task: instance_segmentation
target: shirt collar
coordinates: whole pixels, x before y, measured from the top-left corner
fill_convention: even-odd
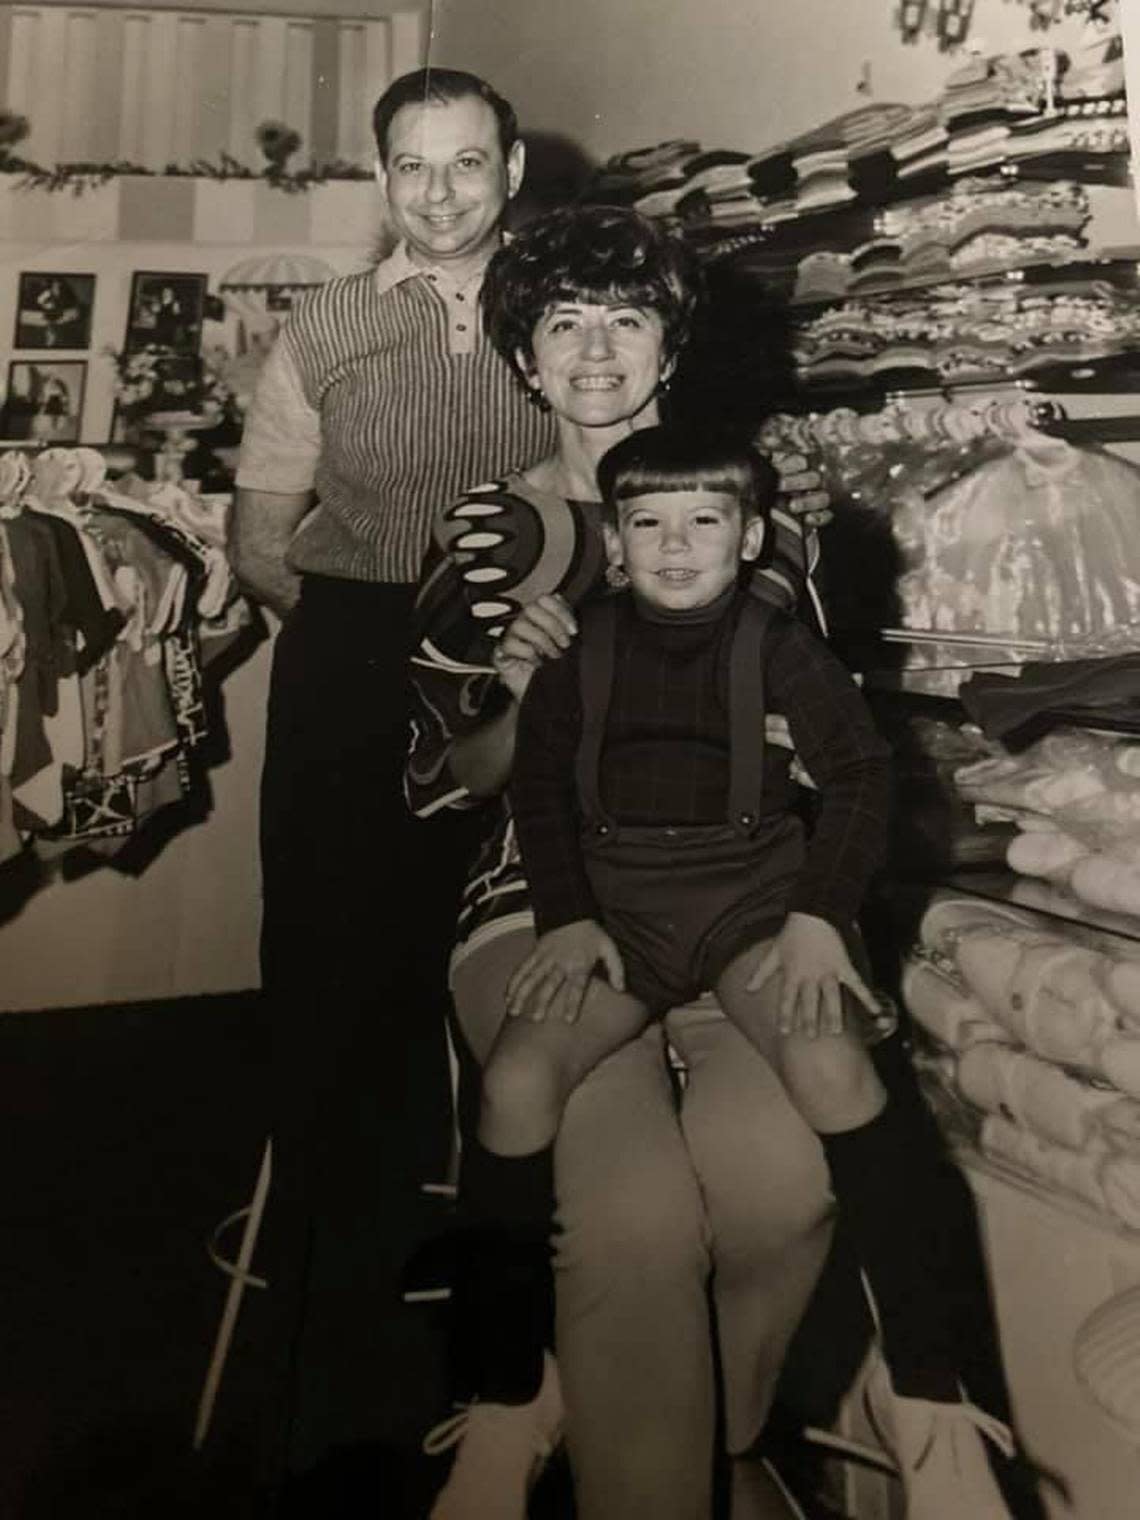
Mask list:
[[[410,278],[434,276],[437,282],[452,290],[465,290],[469,287],[477,288],[481,285],[485,264],[477,273],[458,285],[444,266],[422,265],[412,260],[405,241],[401,240],[390,255],[379,263],[375,270],[376,293],[383,295]]]

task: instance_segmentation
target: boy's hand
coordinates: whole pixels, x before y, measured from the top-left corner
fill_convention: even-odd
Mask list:
[[[563,925],[542,936],[533,950],[511,977],[506,990],[506,1012],[509,1017],[524,1017],[539,1023],[555,1012],[567,1023],[574,1023],[579,1016],[590,978],[599,962],[615,991],[625,991],[624,971],[617,945],[597,921],[586,919]]]
[[[878,1003],[852,964],[841,936],[829,922],[810,914],[790,912],[779,934],[747,983],[747,990],[756,991],[779,972],[783,979],[778,1016],[778,1031],[782,1036],[798,1032],[811,1038],[843,1032],[842,986],[846,986],[873,1014],[878,1011]]]
[[[577,635],[578,627],[574,614],[564,599],[556,594],[547,594],[526,605],[506,629],[493,650],[492,660],[500,679],[520,702],[533,673],[544,660],[559,658]]]

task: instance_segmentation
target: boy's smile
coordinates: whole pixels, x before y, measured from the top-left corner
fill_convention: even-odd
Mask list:
[[[604,532],[608,560],[624,568],[634,591],[651,605],[665,609],[685,610],[711,604],[736,581],[741,561],[756,559],[763,542],[764,524],[758,517],[742,524],[739,498],[725,491],[691,490],[654,492],[618,502],[618,528],[605,525]]]

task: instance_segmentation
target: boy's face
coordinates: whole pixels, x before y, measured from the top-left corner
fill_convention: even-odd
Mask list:
[[[764,522],[758,517],[743,523],[740,501],[735,495],[719,491],[689,490],[652,493],[618,502],[618,527],[603,526],[608,560],[624,568],[634,590],[649,604],[663,609],[686,610],[711,604],[736,580],[741,561],[755,560],[764,542]]]

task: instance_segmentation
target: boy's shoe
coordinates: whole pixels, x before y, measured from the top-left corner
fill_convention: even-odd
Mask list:
[[[433,1429],[422,1444],[426,1454],[438,1454],[453,1446],[458,1447],[449,1477],[430,1510],[430,1520],[525,1520],[528,1496],[562,1435],[563,1405],[557,1368],[553,1357],[545,1352],[543,1376],[538,1394],[524,1405],[473,1402]]]
[[[874,1429],[896,1458],[905,1493],[907,1520],[1011,1520],[1011,1515],[992,1472],[983,1441],[985,1436],[1008,1457],[1014,1456],[1014,1441],[1008,1426],[967,1401],[951,1403],[901,1396],[893,1392],[886,1364],[878,1360],[868,1379],[865,1392],[868,1416]]]

